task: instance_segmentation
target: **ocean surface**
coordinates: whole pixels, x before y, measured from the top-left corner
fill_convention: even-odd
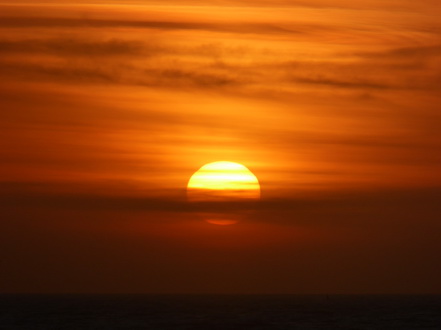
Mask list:
[[[369,329],[441,329],[441,296],[418,295],[414,296],[356,295],[307,295],[303,296],[295,295],[0,295],[0,329],[208,329]]]

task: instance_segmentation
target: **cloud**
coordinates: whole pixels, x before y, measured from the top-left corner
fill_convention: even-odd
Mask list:
[[[11,54],[48,54],[61,56],[76,57],[74,56],[87,57],[94,56],[101,57],[122,56],[126,55],[133,56],[140,56],[153,55],[161,52],[160,48],[156,45],[149,48],[149,43],[142,43],[139,41],[118,39],[100,40],[96,40],[84,38],[67,37],[61,38],[61,37],[45,39],[24,39],[14,40],[6,39],[0,40],[0,51],[3,56]]]
[[[432,74],[427,74],[426,68],[432,64],[431,58],[436,57],[437,47],[394,48],[386,53],[382,51],[359,54],[357,60],[312,62],[307,59],[294,61],[274,58],[270,65],[265,58],[265,50],[246,48],[238,49],[219,44],[196,44],[190,47],[173,46],[168,42],[154,40],[147,42],[118,39],[105,40],[105,39],[52,38],[47,40],[0,40],[0,49],[3,49],[3,56],[0,60],[3,76],[12,79],[54,80],[76,83],[102,83],[143,85],[161,88],[221,88],[231,86],[253,87],[258,94],[259,90],[270,92],[275,85],[291,88],[312,85],[324,88],[347,89],[357,91],[372,91],[414,89],[424,90],[437,88],[441,82],[439,70],[435,67]],[[238,55],[247,61],[247,65],[236,60]],[[15,54],[27,54],[26,58],[12,56]],[[340,55],[349,58],[352,54]]]
[[[321,85],[338,88],[375,89],[373,90],[380,89],[387,89],[392,88],[392,86],[378,82],[372,82],[354,79],[355,80],[348,79],[347,81],[329,78],[323,77],[315,77],[313,78],[294,78],[293,81],[302,84],[306,84]]]
[[[373,58],[382,60],[389,59],[397,60],[401,59],[408,60],[419,59],[433,57],[440,57],[441,46],[439,43],[434,45],[424,45],[401,47],[393,48],[389,50],[385,51],[371,52],[366,52],[358,54],[360,56],[366,58]]]
[[[121,187],[111,191],[125,191],[125,194],[108,193],[102,187],[94,193],[87,193],[99,186],[76,186],[81,189],[76,192],[59,184],[31,182],[2,182],[0,185],[1,209],[46,210],[44,209],[101,213],[114,212],[122,214],[139,213],[154,222],[154,218],[148,218],[148,213],[181,214],[217,213],[222,214],[249,214],[248,220],[278,225],[318,227],[355,227],[362,228],[372,226],[390,228],[400,225],[400,222],[405,220],[408,227],[411,223],[441,229],[438,219],[441,215],[441,207],[439,203],[441,196],[441,188],[387,189],[372,191],[339,191],[323,193],[314,196],[274,198],[264,198],[260,201],[209,202],[187,203],[184,190],[178,194],[174,191],[156,191],[156,195],[139,195],[139,191],[123,182],[115,183]],[[178,216],[175,221],[181,221]]]
[[[26,79],[83,84],[119,84],[195,90],[214,89],[238,93],[253,91],[256,97],[261,97],[281,89],[288,92],[314,87],[326,92],[330,90],[346,90],[356,93],[377,93],[390,90],[417,89],[437,89],[441,81],[439,69],[432,64],[440,45],[433,45],[430,36],[436,34],[437,25],[433,22],[420,22],[421,13],[410,16],[410,24],[400,25],[381,18],[391,14],[382,7],[400,7],[407,13],[412,2],[383,4],[377,1],[368,3],[379,11],[379,18],[369,12],[356,12],[353,8],[364,9],[366,5],[353,5],[343,0],[332,4],[340,9],[331,9],[326,1],[298,1],[292,2],[278,1],[274,6],[288,6],[287,10],[297,15],[309,14],[301,19],[293,20],[279,10],[268,12],[255,9],[243,20],[236,12],[232,17],[225,2],[217,2],[222,13],[213,17],[210,7],[187,8],[186,14],[177,12],[171,5],[168,10],[145,6],[140,7],[122,6],[120,16],[115,15],[113,7],[63,6],[51,6],[37,15],[25,6],[8,6],[0,22],[0,26],[13,33],[0,39],[1,63],[4,79]],[[21,30],[34,29],[45,31],[39,38],[32,39],[16,32],[17,28]],[[242,6],[265,6],[271,4],[266,1],[254,2],[232,1]],[[304,6],[325,7],[321,12]],[[424,30],[424,40],[414,36]],[[357,18],[361,19],[360,25],[354,28]],[[106,31],[114,29],[112,39]],[[433,67],[432,74],[428,74],[429,67]],[[401,39],[403,34],[408,36],[406,40]],[[141,8],[142,15],[134,9]],[[121,33],[128,28],[131,33]]]
[[[179,30],[194,30],[229,33],[252,34],[290,34],[304,32],[295,29],[291,29],[269,23],[237,23],[230,22],[226,23],[206,22],[184,22],[137,20],[121,20],[99,19],[53,18],[55,17],[1,17],[0,26],[4,28],[51,28],[55,27],[70,28],[121,28],[125,27],[145,29],[162,30],[168,30],[172,31]]]

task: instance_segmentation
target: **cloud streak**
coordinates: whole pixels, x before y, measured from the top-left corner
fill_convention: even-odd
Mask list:
[[[184,192],[178,196],[174,196],[167,191],[163,191],[164,197],[149,195],[140,196],[118,195],[110,194],[103,191],[92,194],[83,192],[71,193],[59,191],[62,186],[37,183],[10,182],[1,184],[0,190],[1,198],[1,208],[6,209],[52,209],[84,211],[105,211],[126,213],[139,212],[146,215],[150,212],[175,213],[187,213],[196,215],[201,212],[225,212],[226,214],[245,211],[253,211],[250,216],[251,221],[261,221],[273,224],[296,226],[300,225],[315,226],[349,226],[360,225],[363,221],[366,226],[379,224],[379,214],[382,221],[391,221],[395,224],[402,218],[411,218],[414,222],[426,223],[439,227],[437,220],[441,214],[441,208],[438,202],[441,195],[441,191],[438,187],[428,188],[393,190],[385,190],[379,193],[374,191],[360,191],[338,192],[332,194],[326,193],[319,196],[299,196],[281,199],[264,198],[260,201],[214,202],[187,202]]]

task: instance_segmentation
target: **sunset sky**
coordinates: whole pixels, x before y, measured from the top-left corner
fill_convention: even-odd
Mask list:
[[[441,35],[441,4],[439,0],[307,0],[21,1],[0,2],[0,292],[11,293],[441,293]],[[219,161],[237,162],[249,168],[260,182],[261,198],[247,218],[231,226],[220,226],[206,222],[186,199],[186,187],[191,175],[204,164]]]

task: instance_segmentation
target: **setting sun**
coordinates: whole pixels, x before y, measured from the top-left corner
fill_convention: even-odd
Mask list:
[[[187,188],[189,201],[227,200],[239,198],[250,199],[256,199],[260,198],[260,186],[256,177],[249,169],[238,163],[223,161],[210,163],[203,166],[193,174],[188,183]]]
[[[246,167],[238,163],[222,161],[207,164],[203,166],[191,176],[187,186],[187,197],[190,202],[233,202],[255,200],[260,199],[260,185],[256,176]],[[236,223],[241,215],[223,212],[217,213],[203,214],[204,219],[210,223],[223,225],[227,225]]]

